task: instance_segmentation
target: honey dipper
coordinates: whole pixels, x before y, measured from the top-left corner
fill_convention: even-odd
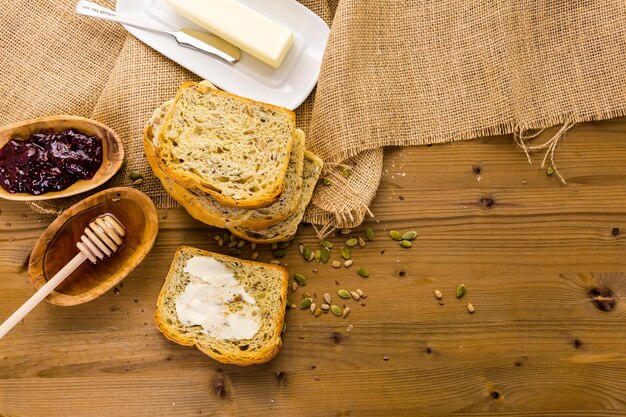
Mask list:
[[[80,252],[71,260],[0,326],[0,339],[7,333],[65,279],[81,265],[86,259],[95,264],[99,261],[114,254],[121,247],[125,234],[125,230],[119,221],[109,214],[105,214],[91,221],[76,245]]]

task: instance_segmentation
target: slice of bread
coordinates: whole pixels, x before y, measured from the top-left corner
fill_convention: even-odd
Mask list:
[[[305,155],[303,173],[303,188],[297,211],[284,221],[273,226],[267,229],[258,231],[240,226],[228,228],[232,234],[249,241],[257,243],[265,244],[291,240],[295,236],[298,226],[301,222],[323,168],[323,161],[319,158],[309,151],[305,151]]]
[[[286,269],[280,266],[244,260],[184,246],[178,249],[157,301],[157,309],[155,315],[155,322],[158,329],[170,340],[183,345],[190,346],[194,345],[204,353],[222,363],[244,365],[264,363],[272,359],[279,351],[282,345],[281,334],[283,327],[289,275]],[[251,339],[221,339],[207,331],[201,325],[187,326],[179,321],[176,304],[189,283],[195,283],[199,279],[186,271],[187,261],[194,257],[207,257],[220,263],[233,274],[237,282],[246,291],[244,297],[224,293],[224,297],[231,297],[229,303],[220,305],[231,314],[243,311],[246,297],[252,297],[260,315],[260,327]]]
[[[288,166],[295,129],[295,114],[287,109],[251,100],[195,83],[184,83],[179,90],[158,137],[159,145],[156,149],[157,162],[164,172],[185,188],[197,188],[210,194],[219,202],[228,207],[251,209],[270,206],[276,202],[284,187],[284,178]]]
[[[305,147],[305,135],[302,130],[296,129],[288,168],[285,177],[284,184],[285,182],[284,190],[276,203],[268,207],[253,210],[250,217],[239,225],[254,230],[259,230],[266,229],[284,220],[294,213],[297,209],[302,191],[302,177]]]
[[[156,109],[144,128],[143,135],[143,143],[148,162],[154,174],[161,182],[166,191],[195,218],[200,221],[213,226],[222,228],[233,227],[243,223],[253,214],[250,210],[225,207],[217,202],[211,195],[197,189],[188,189],[177,183],[162,170],[156,160],[155,150],[159,145],[158,137],[162,124],[172,105],[173,100],[169,100]]]

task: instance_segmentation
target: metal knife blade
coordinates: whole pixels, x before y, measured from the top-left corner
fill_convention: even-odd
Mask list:
[[[236,63],[240,58],[241,54],[239,48],[238,48],[221,38],[211,34],[190,29],[182,29],[175,32],[170,32],[181,46],[186,46],[201,50],[208,53],[218,56],[230,63]]]

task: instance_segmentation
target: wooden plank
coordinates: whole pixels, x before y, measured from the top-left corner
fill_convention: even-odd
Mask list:
[[[283,351],[269,364],[245,368],[218,364],[193,348],[180,347],[164,339],[152,324],[155,301],[177,245],[186,244],[223,252],[212,237],[220,231],[200,225],[181,210],[160,211],[160,234],[150,256],[116,289],[87,304],[68,308],[42,304],[0,342],[0,416],[317,415],[379,416],[384,415],[602,416],[626,414],[626,313],[620,296],[626,292],[626,118],[577,126],[567,137],[556,157],[568,184],[564,186],[537,165],[528,165],[525,155],[505,136],[437,146],[388,150],[382,184],[372,208],[377,217],[366,220],[378,236],[374,242],[353,249],[353,267],[336,269],[327,264],[306,263],[298,254],[298,243],[318,247],[313,228],[304,225],[283,261],[291,272],[302,272],[310,278],[307,286],[288,296],[294,303],[307,291],[319,300],[325,291],[334,295],[339,288],[363,289],[368,296],[361,305],[352,299],[344,303],[352,309],[347,319],[324,315],[316,319],[308,311],[288,311]],[[0,209],[0,317],[6,317],[33,293],[23,265],[31,248],[52,217],[34,214],[23,204],[2,201]],[[616,295],[612,311],[600,311],[591,300],[592,288],[608,288]],[[412,248],[402,249],[386,235],[391,229],[419,232]],[[453,296],[457,284],[465,283],[468,293],[460,300]],[[363,279],[355,273],[356,266],[367,266],[372,276]],[[271,260],[271,247],[259,247],[261,260]],[[332,259],[339,259],[338,249],[344,237],[336,236]],[[444,294],[441,306],[432,293],[436,288]],[[476,307],[474,315],[467,312],[467,301]],[[244,258],[253,252],[246,246]]]

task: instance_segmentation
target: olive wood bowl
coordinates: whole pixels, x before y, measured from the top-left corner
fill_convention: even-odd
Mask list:
[[[106,190],[89,197],[71,207],[52,222],[36,243],[30,257],[28,269],[30,281],[37,291],[78,253],[76,246],[85,228],[94,218],[107,213],[111,214],[124,226],[126,233],[121,247],[110,257],[93,264],[87,261],[82,264],[45,298],[50,303],[63,306],[77,305],[93,300],[108,291],[120,282],[141,262],[151,249],[156,238],[158,230],[158,217],[156,209],[150,198],[141,192],[131,188],[121,187]]]
[[[12,139],[25,140],[33,133],[56,133],[73,128],[85,134],[98,137],[102,140],[103,150],[103,161],[100,167],[91,180],[79,180],[64,190],[48,192],[40,195],[34,195],[26,193],[10,193],[0,185],[0,198],[11,200],[24,201],[46,200],[67,197],[93,189],[109,180],[121,168],[124,158],[124,152],[121,140],[114,131],[102,123],[89,119],[77,116],[65,115],[55,115],[18,122],[0,128],[0,149]]]

